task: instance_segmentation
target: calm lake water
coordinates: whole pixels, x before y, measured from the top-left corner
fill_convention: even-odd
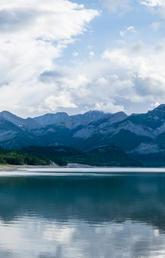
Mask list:
[[[11,172],[6,174],[0,172],[0,258],[91,258],[154,257],[165,257],[165,173],[133,173],[129,172],[103,173],[74,173],[52,173],[42,173],[33,171],[20,174]]]

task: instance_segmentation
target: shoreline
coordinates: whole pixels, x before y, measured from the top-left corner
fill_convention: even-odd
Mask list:
[[[65,167],[57,166],[38,166],[18,165],[7,165],[5,166],[1,165],[0,168],[0,173],[3,172],[8,172],[25,173],[30,173],[28,174],[35,173],[35,172],[40,174],[45,173],[51,174],[55,173],[59,174],[68,173],[72,173],[76,174],[83,173],[87,174],[90,173],[95,173],[99,174],[106,173],[165,173],[165,167],[158,168],[156,167],[107,167],[101,167],[73,166],[63,166]]]

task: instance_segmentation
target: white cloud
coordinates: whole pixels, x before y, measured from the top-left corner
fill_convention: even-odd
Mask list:
[[[152,27],[153,31],[158,31],[160,29],[161,25],[161,23],[159,22],[154,22],[151,24],[151,29]]]
[[[125,37],[127,34],[131,33],[135,33],[136,31],[134,26],[131,26],[127,27],[124,31],[120,31],[120,35],[121,37]]]
[[[109,60],[109,66],[113,68],[118,75],[121,82],[126,79],[130,81],[130,86],[126,86],[123,92],[124,93],[123,98],[128,100],[130,99],[132,103],[135,102],[143,103],[145,106],[145,102],[149,102],[153,103],[157,102],[160,103],[164,102],[165,94],[165,77],[164,73],[165,59],[165,49],[160,47],[153,47],[143,45],[142,44],[140,48],[136,46],[125,48],[114,49],[105,51],[102,58]]]
[[[102,59],[92,59],[79,63],[78,62],[72,67],[57,67],[57,71],[46,73],[47,75],[43,87],[45,87],[47,81],[49,86],[55,84],[60,87],[60,96],[58,92],[53,96],[50,92],[50,99],[48,96],[48,102],[41,106],[41,110],[49,109],[61,111],[66,110],[73,113],[82,112],[91,109],[97,109],[109,112],[116,112],[122,110],[128,112],[142,112],[157,103],[163,103],[165,98],[165,77],[164,73],[165,59],[165,49],[163,45],[149,46],[140,41],[134,45],[121,48],[109,49],[103,52]],[[64,106],[59,109],[59,103],[58,98],[62,104]],[[61,73],[59,76],[58,69]]]
[[[79,55],[79,53],[77,52],[73,52],[73,56],[76,57],[80,56]]]
[[[135,0],[114,0],[116,1],[112,0],[104,0],[105,4],[106,7],[112,12],[114,12],[118,10],[118,9],[125,10],[129,10],[131,5],[131,3]]]
[[[16,1],[10,0],[8,1],[0,0],[0,57],[0,88],[1,92],[0,97],[0,110],[7,109],[14,112],[26,115],[35,110],[37,114],[40,110],[41,103],[44,103],[53,94],[58,96],[58,104],[61,98],[61,106],[65,101],[65,105],[70,106],[70,103],[63,99],[63,93],[59,97],[58,86],[56,82],[49,85],[37,80],[44,71],[55,70],[55,62],[56,58],[60,57],[64,48],[75,40],[75,37],[85,32],[87,28],[86,26],[94,17],[98,15],[98,11],[90,9],[85,9],[85,7],[66,0],[14,0]]]
[[[98,11],[84,8],[84,6],[73,3],[67,0],[14,0],[5,1],[0,0],[0,92],[0,110],[6,109],[21,115],[35,115],[47,112],[66,111],[74,113],[81,112],[91,109],[99,109],[109,112],[114,112],[122,110],[129,111],[129,104],[132,109],[136,106],[135,111],[159,103],[164,102],[165,94],[165,78],[164,74],[165,58],[165,54],[164,41],[159,45],[153,47],[147,46],[141,41],[130,47],[127,41],[125,47],[121,48],[120,47],[104,51],[103,58],[99,59],[90,46],[86,61],[85,58],[79,63],[78,58],[74,58],[73,66],[69,67],[62,65],[57,65],[56,60],[62,55],[63,51],[68,45],[76,40],[78,36],[86,31],[91,20],[98,15]],[[117,1],[107,0],[107,5],[111,11],[116,11],[118,8],[128,10],[133,1]],[[142,4],[151,7],[161,7],[162,1],[141,1]],[[129,26],[125,30],[120,32],[124,42],[124,36],[129,35],[136,32],[134,26]],[[157,30],[159,27],[159,23],[152,23],[152,29]],[[79,57],[79,52],[73,50],[73,56]],[[136,107],[140,102],[140,107]]]
[[[145,6],[149,8],[156,9],[158,9],[159,13],[160,14],[165,17],[165,1],[163,0],[114,0],[104,0],[104,5],[108,8],[110,12],[120,12],[124,13],[128,11],[133,10],[135,8],[134,4],[144,5]]]
[[[90,109],[97,109],[109,112],[116,112],[122,110],[128,112],[142,112],[157,103],[163,103],[165,98],[165,77],[164,73],[165,59],[165,51],[164,44],[153,46],[149,46],[140,41],[134,45],[120,48],[109,49],[103,52],[102,58],[89,59],[79,63],[78,60],[72,67],[56,66],[54,70],[46,71],[40,75],[41,86],[42,90],[36,94],[37,85],[29,96],[30,102],[32,107],[38,107],[38,111],[42,113],[53,111],[67,111],[73,113],[84,112]],[[20,101],[24,108],[28,108],[24,104]],[[30,112],[35,112],[32,108]],[[13,99],[11,96],[11,104]]]
[[[90,57],[94,57],[95,56],[95,52],[94,51],[90,51],[89,54]]]
[[[165,6],[165,1],[163,0],[145,0],[141,1],[141,4],[151,7],[158,7]]]
[[[55,96],[49,90],[50,94],[47,102],[40,106],[42,110],[48,109],[46,110],[66,111],[66,110],[72,113],[82,112],[91,109],[97,109],[109,112],[116,112],[122,110],[128,112],[142,112],[157,103],[164,103],[165,95],[165,77],[164,73],[165,59],[165,49],[163,45],[149,46],[140,41],[134,45],[121,48],[109,49],[103,52],[102,59],[92,59],[79,63],[78,62],[72,67],[57,67],[57,72],[47,72],[43,86],[44,88],[47,81],[49,86],[56,84],[56,87],[60,87],[60,96],[58,90]],[[65,103],[59,108],[60,103]],[[59,70],[61,74],[58,73]]]
[[[50,96],[46,98],[44,103],[46,108],[50,109],[48,110],[56,111],[58,107],[59,108],[76,108],[76,106],[73,102],[71,98],[71,97],[68,92],[60,93],[60,95],[58,96]]]
[[[164,19],[165,17],[165,1],[163,0],[142,0],[141,3],[143,5],[144,5],[149,8],[155,11],[155,14],[156,12],[159,16],[161,15]]]

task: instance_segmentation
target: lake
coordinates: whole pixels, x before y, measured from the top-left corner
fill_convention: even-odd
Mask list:
[[[73,169],[59,171],[49,170],[32,169],[28,171],[10,172],[0,172],[0,258],[91,258],[154,257],[165,257],[165,174],[163,171],[154,169],[138,172],[131,173],[132,169],[114,169],[115,172],[107,169],[83,170]]]

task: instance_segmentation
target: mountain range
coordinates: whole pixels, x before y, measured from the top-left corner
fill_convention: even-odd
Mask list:
[[[145,114],[134,114],[128,115],[123,112],[119,112],[114,114],[101,112],[102,111],[90,111],[84,114],[74,115],[70,116],[66,113],[47,114],[37,117],[24,119],[13,114],[7,111],[0,112],[0,146],[6,149],[20,149],[32,146],[69,146],[84,151],[88,151],[104,146],[116,146],[129,155],[133,157],[137,157],[145,163],[145,159],[151,159],[153,163],[156,156],[156,160],[161,157],[161,162],[164,162],[165,158],[165,105],[163,104]]]

